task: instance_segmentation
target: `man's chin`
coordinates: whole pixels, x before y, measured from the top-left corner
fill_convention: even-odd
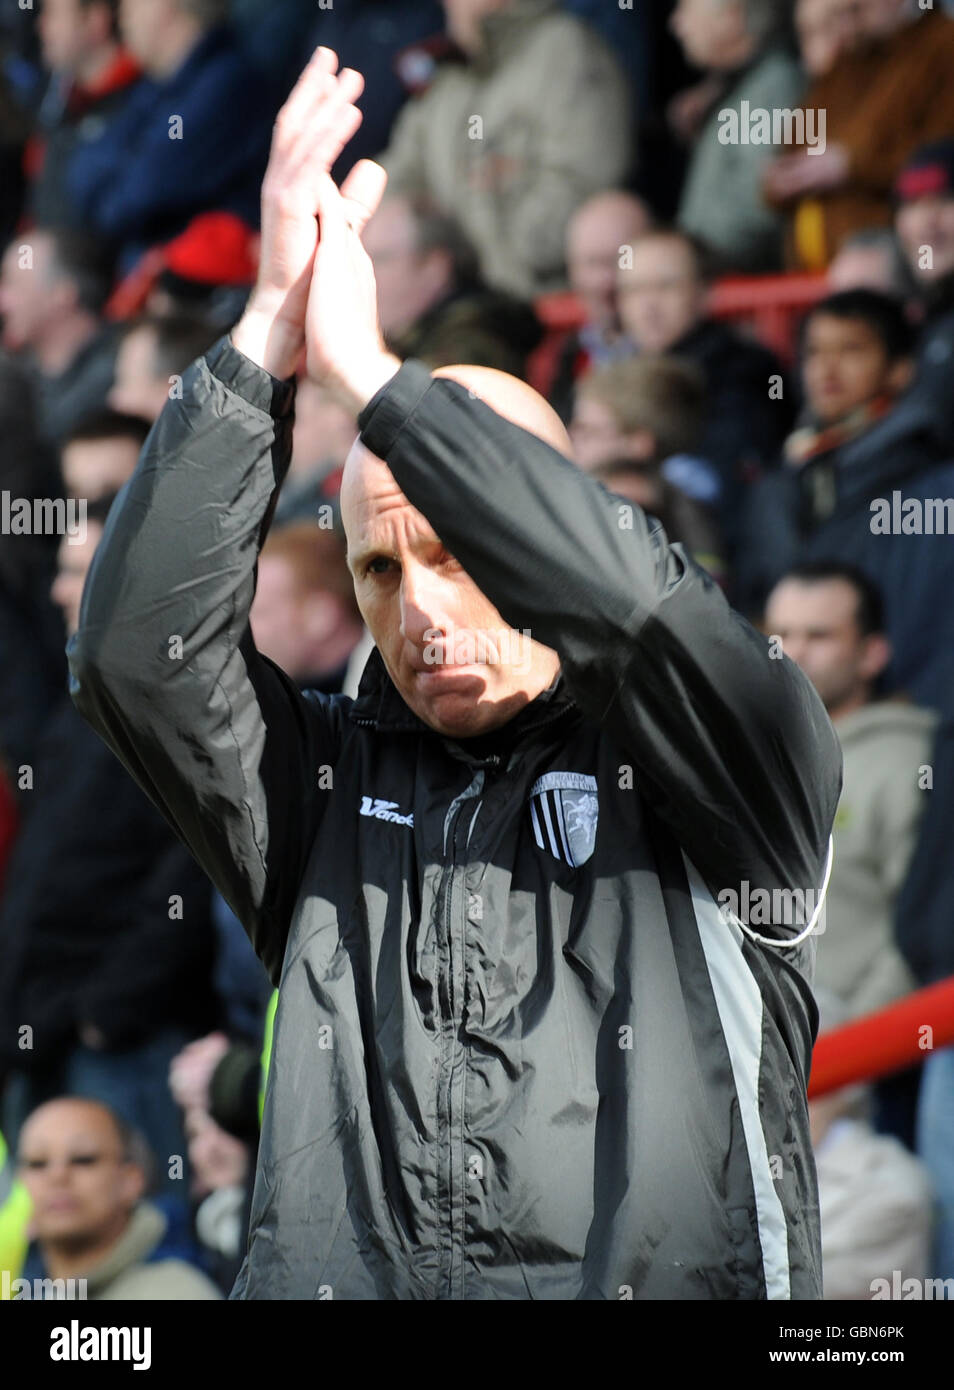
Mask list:
[[[497,727],[512,718],[521,701],[512,697],[496,700],[490,697],[486,670],[478,667],[462,667],[451,671],[447,667],[415,675],[413,692],[405,692],[404,698],[418,716],[430,727],[445,737],[462,738],[475,736]]]

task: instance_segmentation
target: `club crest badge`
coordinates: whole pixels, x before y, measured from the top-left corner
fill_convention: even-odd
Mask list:
[[[530,817],[537,845],[572,867],[578,867],[587,861],[594,852],[599,809],[596,778],[590,775],[568,772],[550,772],[539,778],[532,786],[530,797]]]

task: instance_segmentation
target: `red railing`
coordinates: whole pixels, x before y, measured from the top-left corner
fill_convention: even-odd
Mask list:
[[[819,1036],[814,1049],[808,1094],[813,1099],[851,1084],[870,1081],[922,1062],[931,1051],[954,1044],[954,980],[953,976],[934,985],[920,989],[884,1009]]]

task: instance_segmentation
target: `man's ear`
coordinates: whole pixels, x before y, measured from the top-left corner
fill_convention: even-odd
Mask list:
[[[120,1176],[120,1190],[124,1204],[131,1210],[143,1197],[146,1185],[146,1180],[144,1171],[138,1163],[129,1161],[124,1164]]]
[[[890,392],[895,395],[901,394],[909,385],[914,374],[915,365],[913,357],[905,357],[895,360],[889,367],[886,380]]]
[[[881,633],[871,633],[864,640],[860,669],[860,673],[866,681],[874,681],[882,673],[889,663],[893,654],[891,644],[885,635]]]

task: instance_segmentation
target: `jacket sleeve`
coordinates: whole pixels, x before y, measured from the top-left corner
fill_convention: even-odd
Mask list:
[[[292,681],[256,651],[248,624],[258,554],[290,456],[294,390],[251,363],[224,338],[183,377],[182,399],[168,402],[147,440],[136,471],[113,507],[86,584],[79,629],[68,645],[72,700],[179,834],[238,916],[274,982],[278,980],[290,921],[306,859],[332,789],[318,768],[333,766],[337,742],[335,702],[323,696],[302,696]]]
[[[730,607],[718,587],[642,510],[605,491],[551,447],[499,416],[453,381],[431,378],[420,362],[407,362],[361,413],[363,444],[386,460],[404,492],[510,625],[558,652],[568,689],[585,715],[605,729],[632,758],[634,780],[717,896],[724,890],[737,894],[743,920],[755,889],[815,892],[821,887],[841,781],[841,753],[833,728],[813,687],[792,662]],[[792,935],[775,924],[759,928],[766,935]]]

